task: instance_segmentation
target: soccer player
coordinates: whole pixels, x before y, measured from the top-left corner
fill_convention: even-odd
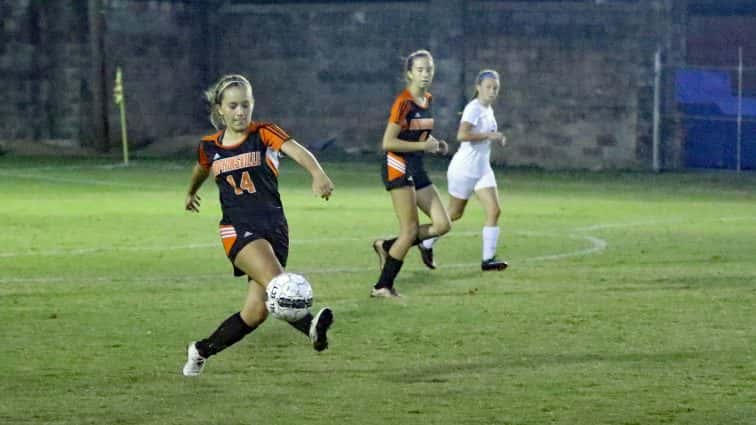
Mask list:
[[[498,129],[492,106],[499,94],[500,84],[499,74],[495,70],[486,69],[479,73],[475,82],[475,93],[472,100],[464,108],[457,135],[461,145],[449,164],[447,175],[450,198],[448,209],[452,220],[456,221],[462,217],[469,198],[474,192],[484,208],[486,217],[482,233],[482,255],[481,270],[486,271],[504,270],[508,266],[507,262],[496,257],[497,244],[500,231],[498,221],[501,213],[496,180],[490,164],[491,143],[496,143],[503,147],[506,145],[506,138]],[[431,252],[436,238],[422,241],[423,248]]]
[[[230,316],[207,338],[191,343],[187,350],[187,361],[183,369],[184,376],[195,376],[200,374],[207,359],[237,342],[264,322],[269,314],[266,308],[266,285],[275,277],[283,273],[288,254],[288,227],[278,189],[279,152],[286,154],[311,174],[313,192],[327,200],[334,189],[333,184],[313,155],[274,123],[251,122],[254,100],[251,83],[242,75],[226,75],[219,79],[205,94],[211,108],[210,121],[219,132],[202,139],[198,149],[198,162],[194,167],[185,201],[185,210],[199,212],[200,198],[197,192],[208,176],[212,175],[219,189],[222,218],[220,222],[220,237],[226,253],[233,266],[235,276],[248,275],[248,292],[241,311]],[[333,320],[333,311],[327,307],[320,310],[314,317],[310,314],[291,325],[309,337],[315,351],[322,351],[328,347],[327,332]]]
[[[382,147],[385,153],[382,169],[382,175],[385,188],[390,194],[399,223],[399,233],[396,238],[373,241],[373,248],[378,255],[381,272],[378,281],[371,290],[371,296],[390,298],[400,296],[394,288],[394,281],[403,264],[403,260],[411,246],[418,244],[421,240],[445,234],[450,230],[450,218],[436,188],[428,177],[423,165],[423,153],[447,153],[448,143],[431,135],[434,123],[432,112],[432,96],[428,91],[434,76],[434,65],[432,55],[426,50],[419,50],[409,55],[405,63],[406,89],[400,93],[393,104],[382,142]],[[420,225],[417,210],[418,206],[431,219],[431,223]]]

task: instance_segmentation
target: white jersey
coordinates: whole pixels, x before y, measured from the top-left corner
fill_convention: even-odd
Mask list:
[[[480,178],[490,170],[490,152],[491,140],[485,140],[477,142],[462,141],[458,150],[454,155],[449,166],[448,174],[463,177],[473,177]],[[478,133],[496,132],[498,128],[492,107],[482,105],[477,98],[469,102],[464,109],[460,122],[467,122],[473,125],[472,131]]]

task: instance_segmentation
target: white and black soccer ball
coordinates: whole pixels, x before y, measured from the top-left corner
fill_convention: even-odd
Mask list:
[[[293,273],[285,272],[272,279],[267,286],[267,297],[266,306],[269,312],[276,318],[290,322],[294,322],[303,318],[308,314],[313,303],[313,292],[310,284],[303,276]]]

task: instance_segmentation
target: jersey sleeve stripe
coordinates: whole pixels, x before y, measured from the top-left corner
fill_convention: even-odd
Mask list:
[[[267,125],[261,126],[259,130],[260,138],[264,144],[271,147],[276,150],[280,150],[281,145],[291,137],[283,130],[279,127],[274,124]]]

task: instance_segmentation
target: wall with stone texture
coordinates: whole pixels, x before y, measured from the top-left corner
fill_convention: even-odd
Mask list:
[[[237,72],[247,75],[255,87],[255,118],[275,121],[302,142],[313,144],[331,139],[348,152],[377,151],[392,100],[403,87],[402,57],[415,49],[428,48],[434,53],[437,69],[433,89],[438,135],[453,142],[460,112],[472,90],[472,83],[480,68],[495,68],[502,74],[503,91],[496,109],[499,124],[509,138],[509,147],[494,152],[496,163],[553,168],[648,168],[650,159],[653,53],[657,45],[677,45],[684,19],[671,0],[590,3],[435,0],[407,2],[353,2],[305,4],[245,4],[241,2],[201,2],[126,0],[103,0],[106,93],[109,97],[108,122],[111,146],[119,144],[118,112],[110,97],[116,65],[124,68],[130,135],[135,144],[157,143],[173,136],[201,134],[210,131],[201,91],[222,73]],[[0,35],[0,87],[11,101],[1,104],[0,139],[69,139],[88,143],[92,104],[89,32],[85,2],[20,0],[0,5],[3,25]],[[30,112],[41,125],[23,125]]]

